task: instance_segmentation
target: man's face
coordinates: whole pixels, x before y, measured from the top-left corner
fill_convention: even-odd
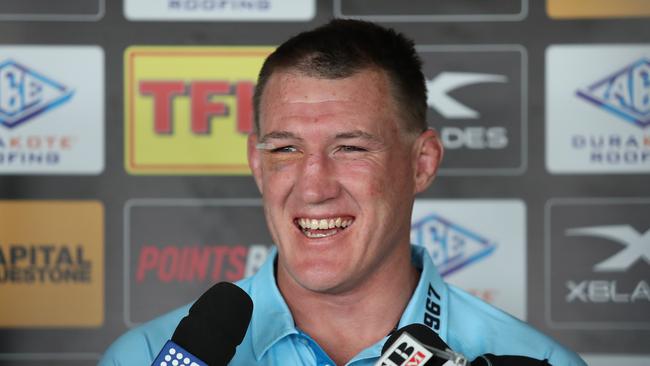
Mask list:
[[[306,289],[319,292],[336,293],[349,290],[371,278],[380,271],[397,267],[391,261],[397,248],[409,245],[410,221],[413,197],[417,190],[414,174],[416,169],[414,143],[417,137],[409,137],[401,131],[403,124],[390,91],[387,76],[381,71],[367,69],[347,78],[332,80],[312,77],[290,72],[274,73],[267,83],[261,103],[260,132],[249,137],[249,156],[250,164],[263,197],[265,212],[271,234],[279,249],[278,278],[292,281]]]

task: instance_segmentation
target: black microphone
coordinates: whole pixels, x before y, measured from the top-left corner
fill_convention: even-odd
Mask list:
[[[484,354],[469,362],[466,357],[451,350],[449,346],[430,328],[421,324],[410,324],[394,332],[389,338],[382,349],[382,356],[376,365],[389,366],[413,365],[434,366],[530,366],[551,366],[547,359],[541,360],[523,356]],[[418,360],[408,359],[401,363],[393,361],[401,361],[401,358],[393,356],[392,364],[389,358],[390,354],[385,354],[403,333],[407,333],[418,343],[432,353],[432,357],[427,359],[425,363],[417,363]],[[410,351],[410,345],[405,346],[407,347],[402,346],[402,350]],[[383,358],[388,358],[390,361],[382,363]],[[417,346],[413,347],[414,352]],[[397,354],[400,355],[399,348]],[[402,352],[403,355],[408,352]]]
[[[382,355],[375,365],[378,366],[400,366],[407,365],[430,366],[455,365],[462,366],[467,365],[466,359],[461,355],[452,351],[440,337],[428,327],[418,323],[405,326],[393,332],[387,340],[382,349]]]
[[[253,305],[251,298],[239,287],[231,283],[221,282],[213,286],[200,297],[191,307],[188,315],[181,320],[174,333],[171,340],[167,342],[151,366],[216,366],[227,365],[234,355],[237,346],[242,342],[252,315]]]
[[[541,360],[523,356],[503,355],[485,354],[478,357],[470,363],[471,366],[551,366],[547,359]]]

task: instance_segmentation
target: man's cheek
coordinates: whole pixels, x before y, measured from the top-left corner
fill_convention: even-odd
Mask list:
[[[293,154],[274,154],[272,155],[265,155],[262,161],[263,169],[270,172],[285,172],[290,169],[294,168],[299,162],[301,157]]]

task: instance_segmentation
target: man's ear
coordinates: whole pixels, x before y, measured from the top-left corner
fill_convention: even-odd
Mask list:
[[[435,130],[430,127],[416,139],[413,150],[414,158],[414,171],[415,193],[419,193],[427,189],[434,179],[443,157],[443,147]]]
[[[247,145],[248,163],[251,170],[259,191],[262,193],[262,182],[261,161],[261,157],[259,152],[256,146],[258,142],[258,137],[256,133],[250,133],[248,136]]]

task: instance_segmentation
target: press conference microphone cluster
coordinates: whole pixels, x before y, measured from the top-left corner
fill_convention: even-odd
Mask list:
[[[382,349],[382,355],[374,366],[552,366],[545,360],[540,360],[524,356],[487,354],[479,356],[475,360],[468,362],[467,358],[461,354],[453,351],[435,332],[428,327],[421,324],[410,324],[394,332],[388,339]]]
[[[237,346],[242,342],[252,316],[253,304],[251,298],[241,289],[232,283],[222,282],[216,284],[203,294],[191,307],[187,316],[180,321],[172,337],[164,346],[152,364],[152,366],[218,366],[227,365],[234,355]]]

